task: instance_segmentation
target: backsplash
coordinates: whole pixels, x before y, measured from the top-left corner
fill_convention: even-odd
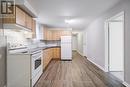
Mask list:
[[[4,31],[4,35],[7,36],[7,42],[11,44],[17,44],[15,43],[20,44],[28,44],[28,41],[25,37],[24,32],[20,31],[16,31],[9,29],[5,29]]]
[[[44,42],[47,46],[48,45],[60,46],[61,42],[62,41],[55,41],[51,40],[53,41],[46,41]]]
[[[34,46],[41,46],[39,47],[48,46],[60,46],[60,41],[41,41],[37,39],[27,39],[27,31],[20,31],[8,29],[5,29],[4,31],[4,35],[7,36],[7,43],[9,43],[11,47],[14,46],[27,46],[27,45],[31,47]]]

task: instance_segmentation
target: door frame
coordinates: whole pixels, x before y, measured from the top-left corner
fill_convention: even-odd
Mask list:
[[[123,46],[124,47],[123,52],[124,50],[123,57],[124,55],[123,63],[124,67],[123,65],[124,69],[125,69],[124,65],[125,67],[125,54],[124,56],[125,50],[125,12],[123,11],[119,13],[112,17],[108,18],[105,22],[105,27],[104,25],[105,29],[105,70],[106,72],[110,72],[109,69],[109,22],[113,21],[111,20],[118,17],[122,15],[123,15],[123,20],[124,18],[123,23],[123,28],[124,28],[123,32],[123,36],[124,40],[122,41],[124,41]],[[123,76],[125,74],[123,71]],[[125,79],[125,78],[124,77],[124,79]]]

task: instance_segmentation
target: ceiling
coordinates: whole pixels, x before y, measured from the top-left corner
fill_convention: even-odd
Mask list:
[[[72,27],[74,29],[84,29],[91,20],[92,20],[103,13],[104,12],[109,9],[120,1],[121,0],[28,0],[29,2],[36,11],[38,15],[38,21],[51,27]],[[71,20],[71,22],[69,24],[64,22],[66,21],[64,20]]]

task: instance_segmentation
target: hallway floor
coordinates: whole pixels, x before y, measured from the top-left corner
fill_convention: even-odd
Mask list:
[[[85,58],[81,56],[76,52],[73,52],[73,60],[71,61],[61,61],[53,60],[44,72],[43,74],[35,86],[36,87],[125,87],[114,77],[110,74],[102,71],[97,67],[90,62]]]

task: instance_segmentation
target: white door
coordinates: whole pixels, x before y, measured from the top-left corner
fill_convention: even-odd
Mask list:
[[[124,71],[123,66],[124,68],[124,62],[123,64],[124,60],[124,37],[123,34],[124,36],[123,32],[124,34],[123,29],[124,29],[123,26],[123,22],[109,22],[109,71]]]
[[[77,49],[77,42],[78,44],[77,39],[77,35],[73,35],[72,38],[72,50],[76,51]]]

